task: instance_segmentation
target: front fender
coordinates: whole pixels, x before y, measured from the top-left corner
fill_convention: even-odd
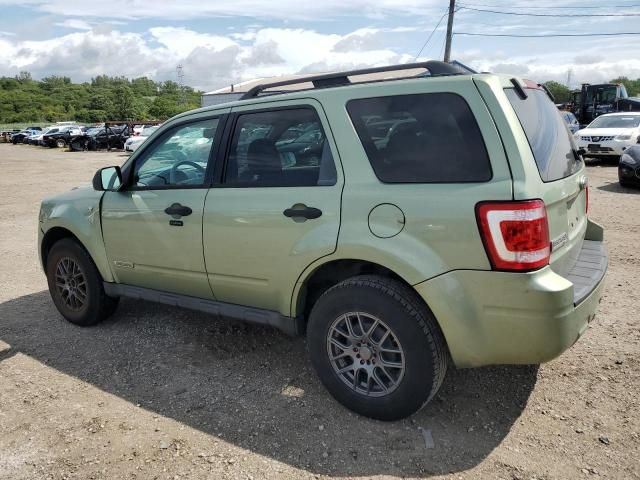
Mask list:
[[[42,253],[42,243],[48,232],[55,228],[65,229],[75,236],[89,253],[93,260],[104,281],[110,282],[114,281],[112,272],[107,258],[102,235],[100,209],[103,192],[97,192],[89,188],[79,188],[66,193],[43,201],[41,206],[39,230],[39,252]]]

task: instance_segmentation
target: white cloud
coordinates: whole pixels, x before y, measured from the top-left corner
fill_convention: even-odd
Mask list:
[[[324,33],[307,28],[277,28],[254,25],[220,34],[209,34],[182,27],[160,25],[139,33],[122,31],[117,21],[97,22],[92,20],[62,19],[59,25],[79,31],[41,41],[21,41],[20,36],[0,35],[0,75],[15,75],[21,70],[31,71],[35,78],[50,75],[68,75],[75,81],[83,81],[100,74],[135,77],[145,75],[159,80],[176,79],[176,65],[183,64],[186,84],[208,90],[249,79],[299,73],[308,73],[406,62],[413,60],[415,42],[392,48],[398,39],[415,32],[417,27],[403,26],[377,28],[367,27],[344,33]],[[513,48],[506,42],[498,43],[489,48],[479,40],[469,49],[461,48],[462,40],[455,38],[453,57],[480,71],[491,71],[522,75],[537,81],[555,80],[564,81],[571,67],[575,83],[605,81],[621,75],[640,78],[640,60],[627,60],[629,51],[637,50],[635,38],[585,39],[568,47],[565,41],[542,43],[537,40],[527,44],[522,40],[517,40],[522,47]],[[399,0],[383,0],[384,8],[392,8]],[[415,3],[401,8],[421,8],[423,4]],[[128,11],[138,11],[146,0],[139,0],[140,4]],[[252,0],[237,0],[243,4]]]
[[[328,0],[302,3],[297,0],[281,0],[275,1],[253,0],[211,1],[205,2],[197,0],[166,1],[148,0],[113,0],[109,2],[89,2],[82,0],[0,0],[0,5],[27,4],[43,12],[64,16],[74,16],[108,18],[125,18],[188,19],[210,17],[226,17],[230,16],[292,20],[319,20],[349,15],[372,18],[382,18],[391,14],[414,15],[424,15],[436,7],[441,10],[442,0]]]
[[[179,56],[186,56],[198,47],[207,47],[216,51],[235,45],[235,41],[227,37],[214,35],[204,34],[183,28],[167,27],[154,27],[149,30],[152,36],[161,44],[173,53]]]
[[[183,28],[167,27],[155,27],[143,34],[119,32],[106,24],[85,31],[68,34],[45,41],[14,41],[10,38],[0,37],[0,74],[14,74],[21,70],[31,71],[36,78],[48,75],[66,75],[77,81],[101,74],[133,76],[145,75],[158,79],[175,79],[175,69],[178,64],[183,64],[186,83],[198,88],[211,89],[253,78],[283,75],[301,72],[313,72],[408,61],[408,56],[380,46],[383,42],[369,43],[355,39],[366,39],[381,32],[374,29],[359,30],[345,35],[325,34],[306,29],[262,28],[240,38],[233,35],[225,36],[204,34]],[[345,46],[355,41],[353,49]],[[336,49],[342,43],[343,48]]]
[[[66,28],[81,30],[91,30],[92,28],[91,24],[83,20],[75,19],[67,19],[62,22],[58,22],[54,24],[54,25]]]

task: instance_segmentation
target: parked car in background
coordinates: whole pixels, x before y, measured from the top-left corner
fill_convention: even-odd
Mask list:
[[[573,113],[569,111],[560,111],[560,113],[567,126],[572,134],[574,134],[580,129],[580,125],[577,119]]]
[[[166,123],[120,166],[97,170],[92,185],[43,200],[38,218],[39,252],[54,305],[68,321],[87,327],[114,314],[121,296],[149,300],[277,327],[291,334],[306,334],[310,358],[320,380],[339,402],[362,415],[390,421],[413,414],[437,394],[450,364],[460,368],[500,364],[535,364],[551,360],[573,345],[588,328],[603,294],[607,260],[603,228],[589,220],[587,170],[557,109],[539,84],[505,75],[471,74],[450,64],[435,61],[302,78],[255,87],[238,102],[182,113]],[[417,68],[428,70],[429,76],[371,82],[350,81],[359,75]],[[300,87],[303,91],[282,91],[283,83]],[[369,128],[372,117],[376,123],[389,122],[383,129]],[[327,87],[307,89],[308,84]]]
[[[618,172],[619,182],[621,186],[629,187],[632,186],[640,187],[640,145],[635,145],[626,149],[620,160],[618,167]]]
[[[141,130],[140,130],[138,135],[129,137],[124,144],[124,150],[130,152],[134,152],[152,133],[156,131],[160,127],[154,126],[145,127]]]
[[[13,144],[23,143],[24,139],[33,135],[37,135],[41,133],[40,131],[36,130],[29,129],[25,129],[13,134],[12,134],[10,139]]]
[[[32,135],[27,138],[25,143],[32,145],[39,145],[43,146],[44,144],[43,139],[45,134],[52,134],[59,131],[60,127],[49,127],[43,131],[36,133]]]
[[[108,148],[123,149],[125,141],[129,136],[129,129],[127,125],[113,125],[115,126],[104,127],[94,130],[90,133],[86,133],[89,140],[88,147],[89,150],[103,149]]]
[[[575,133],[574,138],[578,147],[584,150],[584,156],[601,159],[618,161],[627,148],[640,142],[640,112],[628,112],[626,113],[614,113],[601,115],[590,123],[586,128]]]
[[[75,125],[73,126],[64,126],[53,132],[49,132],[43,135],[43,143],[47,146],[52,148],[56,147],[63,148],[69,144],[71,138],[74,136],[82,135],[83,131],[83,127]]]

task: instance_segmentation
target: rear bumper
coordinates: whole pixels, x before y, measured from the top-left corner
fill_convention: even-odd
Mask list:
[[[537,364],[551,360],[573,345],[587,328],[602,297],[607,266],[607,254],[602,239],[602,233],[598,226],[590,222],[586,238],[595,238],[585,243],[575,267],[567,276],[559,276],[549,266],[531,273],[516,273],[485,271],[453,271],[415,286],[416,290],[425,300],[438,320],[447,341],[453,361],[459,367],[475,367],[494,364]]]

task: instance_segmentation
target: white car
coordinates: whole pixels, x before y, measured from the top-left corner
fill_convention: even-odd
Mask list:
[[[126,141],[124,145],[125,151],[134,152],[152,133],[156,131],[159,127],[155,126],[149,127],[144,127],[139,135],[129,137]]]
[[[594,120],[585,128],[575,133],[574,138],[578,147],[584,149],[587,157],[618,159],[627,148],[640,142],[640,112],[629,112],[627,113],[619,113],[605,114],[598,117]]]

